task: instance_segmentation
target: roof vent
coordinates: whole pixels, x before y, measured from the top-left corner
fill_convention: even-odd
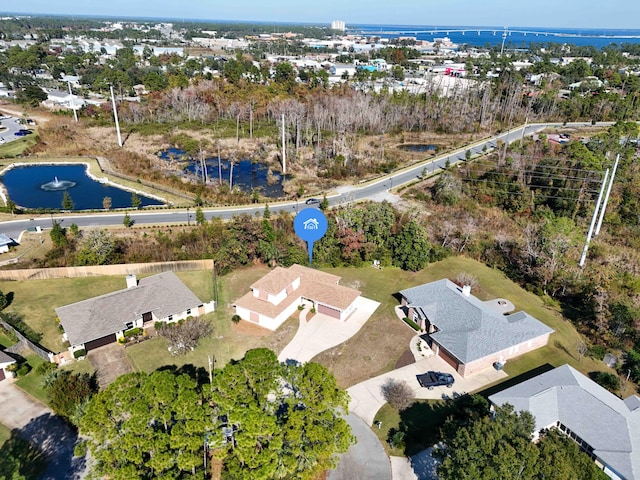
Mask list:
[[[462,291],[463,295],[469,297],[471,293],[471,286],[469,285],[464,285],[462,289]]]
[[[137,279],[135,274],[128,274],[126,277],[126,282],[127,288],[132,288],[137,286]]]

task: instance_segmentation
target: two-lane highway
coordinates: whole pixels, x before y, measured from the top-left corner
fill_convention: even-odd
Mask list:
[[[467,149],[473,156],[482,154],[486,150],[495,149],[500,142],[510,143],[550,127],[559,127],[565,125],[560,123],[546,123],[524,125],[487,139],[482,140],[424,162],[418,163],[378,179],[350,187],[341,187],[340,192],[327,196],[332,206],[375,198],[386,192],[416,181],[425,171],[429,175],[442,170],[447,164],[454,165],[465,160]],[[43,229],[50,229],[53,221],[63,222],[64,227],[75,223],[80,227],[100,227],[122,225],[126,212],[136,225],[155,224],[187,224],[195,221],[195,207],[189,209],[153,211],[148,210],[121,212],[74,214],[59,214],[29,218],[22,217],[18,220],[13,220],[0,223],[0,232],[18,241],[20,233],[30,228],[39,227]],[[264,210],[264,204],[221,208],[203,209],[206,218],[218,217],[228,219],[235,215],[245,213],[253,215]],[[306,206],[303,200],[269,204],[273,212],[284,210],[294,213]],[[592,127],[590,122],[567,123],[566,127]],[[602,122],[596,126],[610,126],[610,122]]]

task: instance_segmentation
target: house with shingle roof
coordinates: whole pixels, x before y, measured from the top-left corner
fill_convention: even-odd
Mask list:
[[[56,308],[57,316],[64,330],[64,337],[70,344],[70,352],[83,349],[88,351],[116,341],[124,336],[124,332],[128,330],[152,325],[156,322],[174,322],[185,319],[190,316],[196,317],[214,310],[214,302],[203,303],[172,271],[168,271],[137,280],[136,275],[126,275],[127,288],[79,302]]]
[[[454,368],[462,377],[489,367],[495,363],[503,364],[508,360],[546,345],[550,335],[554,330],[525,312],[506,314],[504,306],[514,307],[507,300],[499,299],[484,302],[472,295],[469,286],[461,287],[447,279],[436,281],[400,291],[403,306],[407,317],[415,321],[425,333],[423,337],[429,344],[432,350]]]
[[[236,314],[242,319],[256,323],[271,330],[275,330],[288,318],[292,315],[303,302],[308,302],[312,303],[317,312],[344,321],[352,314],[355,309],[356,300],[360,297],[361,292],[338,284],[341,277],[295,264],[287,268],[277,267],[259,280],[250,286],[251,291],[239,299],[235,303]]]
[[[611,393],[570,366],[565,364],[490,396],[491,403],[499,407],[507,403],[515,407],[515,411],[529,411],[535,418],[536,438],[541,430],[555,428],[562,432],[575,441],[585,453],[589,454],[610,478],[618,480],[629,480],[640,478],[640,397],[633,395],[624,400]]]

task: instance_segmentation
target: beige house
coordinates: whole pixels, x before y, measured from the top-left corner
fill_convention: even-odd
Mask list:
[[[525,312],[506,314],[514,306],[504,299],[498,299],[484,302],[472,295],[470,287],[460,287],[447,278],[401,291],[402,303],[407,317],[415,321],[421,328],[424,333],[423,337],[434,352],[448,363],[463,377],[489,367],[496,363],[502,364],[511,359],[546,345],[550,335],[554,330]]]
[[[361,295],[360,291],[342,286],[338,284],[340,277],[299,265],[295,264],[288,268],[277,267],[251,286],[251,291],[235,302],[236,314],[245,320],[253,322],[271,330],[276,330],[286,319],[290,317],[303,302],[311,303],[318,312],[344,321],[354,312],[356,299]]]
[[[203,303],[171,270],[138,280],[135,275],[127,275],[126,280],[127,288],[122,290],[57,308],[56,312],[64,331],[63,337],[70,343],[70,352],[83,349],[87,351],[115,342],[124,336],[124,332],[131,329],[153,325],[156,322],[175,322],[191,316],[195,317],[213,311],[215,307],[215,302]]]

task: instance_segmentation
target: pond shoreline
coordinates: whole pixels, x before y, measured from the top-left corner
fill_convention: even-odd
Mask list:
[[[107,185],[114,188],[132,193],[161,202],[165,207],[168,203],[165,198],[139,190],[128,187],[110,180],[106,177],[98,177],[91,172],[91,165],[85,161],[74,162],[68,161],[55,161],[33,162],[13,162],[0,170],[0,195],[6,206],[8,198],[8,190],[1,178],[8,172],[16,168],[44,166],[68,166],[85,165],[85,175],[92,180],[100,184]],[[26,207],[16,204],[16,207],[30,211],[46,207]],[[94,208],[88,209],[79,209],[75,211],[86,211],[97,210]],[[98,210],[107,210],[103,208]]]

